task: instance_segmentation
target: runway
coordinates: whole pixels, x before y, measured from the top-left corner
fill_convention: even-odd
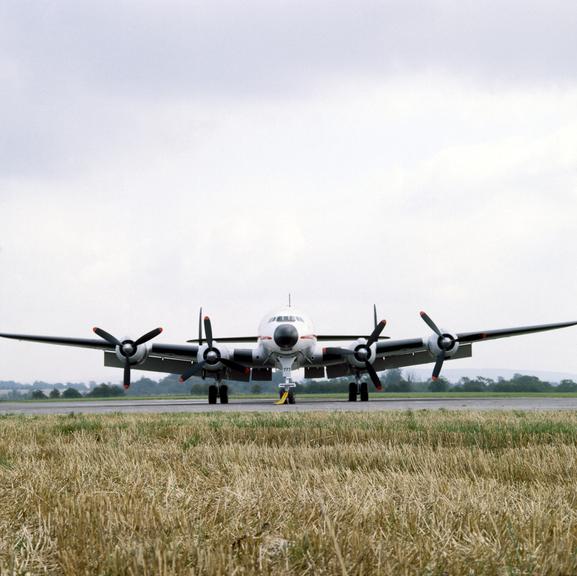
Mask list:
[[[522,410],[534,411],[577,410],[577,398],[533,397],[498,398],[425,398],[393,399],[378,398],[372,399],[368,402],[350,402],[332,399],[311,399],[301,396],[294,405],[276,406],[271,399],[253,400],[232,399],[228,405],[210,405],[204,400],[154,400],[112,400],[39,402],[0,402],[0,414],[26,414],[111,413],[120,412],[124,413],[219,412],[305,412],[325,411],[370,412],[388,410]]]

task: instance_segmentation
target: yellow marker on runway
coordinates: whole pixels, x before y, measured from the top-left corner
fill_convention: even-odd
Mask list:
[[[283,395],[279,400],[275,402],[276,405],[280,405],[285,404],[289,394],[288,390],[283,393]]]

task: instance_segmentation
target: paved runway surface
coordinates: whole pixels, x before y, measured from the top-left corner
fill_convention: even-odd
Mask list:
[[[447,398],[373,399],[366,403],[362,402],[351,403],[339,400],[308,399],[302,396],[297,398],[297,404],[278,406],[271,400],[233,400],[227,405],[208,405],[205,400],[133,400],[46,402],[0,402],[0,414],[12,413],[23,414],[105,413],[122,412],[128,413],[195,412],[213,412],[218,411],[239,412],[298,412],[321,411],[363,411],[440,409],[457,410],[577,410],[577,398],[528,397],[504,398]]]

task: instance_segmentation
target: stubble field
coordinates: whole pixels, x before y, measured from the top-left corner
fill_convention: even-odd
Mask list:
[[[577,574],[577,415],[573,413],[420,412],[269,414],[205,414],[0,417],[0,574],[521,574]]]

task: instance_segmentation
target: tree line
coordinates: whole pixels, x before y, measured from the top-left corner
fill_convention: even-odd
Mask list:
[[[195,377],[185,384],[179,383],[177,375],[170,375],[158,381],[144,377],[133,382],[129,390],[125,391],[121,386],[109,383],[91,383],[88,387],[83,384],[58,384],[36,383],[30,386],[13,383],[0,383],[0,389],[11,390],[9,394],[1,397],[6,400],[29,398],[36,399],[58,399],[124,397],[192,394],[203,396],[208,393],[208,386],[214,382],[210,379],[204,380]],[[479,376],[475,378],[462,377],[455,385],[442,378],[434,382],[427,380],[418,380],[410,372],[406,375],[399,369],[393,369],[380,374],[384,393],[429,392],[499,392],[506,393],[525,392],[558,393],[577,392],[577,382],[567,379],[555,384],[541,380],[535,376],[516,374],[510,379],[499,378],[495,380]],[[305,380],[297,384],[297,392],[301,394],[347,393],[351,376],[329,380]],[[230,394],[276,394],[281,380],[278,376],[272,382],[227,382]],[[15,388],[5,387],[6,384],[17,384]],[[20,394],[23,389],[28,390],[26,394]]]

